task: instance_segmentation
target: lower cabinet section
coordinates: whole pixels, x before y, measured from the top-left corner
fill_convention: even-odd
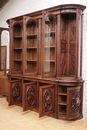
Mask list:
[[[82,118],[82,114],[83,96],[83,82],[77,82],[77,83],[72,85],[72,82],[71,84],[69,83],[61,85],[55,82],[50,82],[50,83],[46,81],[46,83],[44,82],[35,81],[27,80],[19,80],[15,79],[10,81],[9,96],[8,101],[10,106],[11,105],[18,105],[23,107],[23,111],[30,110],[34,110],[38,112],[39,112],[39,117],[41,117],[45,115],[51,116],[55,118],[66,120],[74,120]]]

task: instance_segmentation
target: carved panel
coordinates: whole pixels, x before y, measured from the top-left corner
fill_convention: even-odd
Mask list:
[[[70,25],[70,41],[75,41],[76,39],[76,22],[77,21],[73,20]]]
[[[44,102],[43,100],[44,106],[43,107],[45,108],[43,108],[44,112],[52,110],[52,94],[50,90],[51,89],[46,89],[43,94],[43,98]]]
[[[35,104],[35,94],[34,85],[30,85],[30,87],[29,85],[26,92],[27,100],[28,104],[32,106]]]
[[[20,86],[16,83],[15,82],[12,86],[12,94],[14,102],[21,102],[20,91]]]
[[[75,52],[76,50],[76,45],[77,44],[73,43],[71,44],[70,45],[70,52]]]
[[[81,102],[80,97],[79,91],[75,91],[77,92],[73,92],[72,97],[72,113],[78,113],[79,112],[80,102]]]
[[[70,64],[68,65],[70,65],[69,69],[69,73],[70,75],[74,75],[75,73],[75,54],[74,53],[70,53]]]
[[[61,43],[61,52],[63,53],[67,51],[67,44],[65,43]]]
[[[61,28],[61,40],[67,41],[66,40],[66,20],[64,19],[62,19]]]
[[[81,95],[80,94],[81,90],[81,86],[78,86],[74,87],[69,87],[67,90],[67,104],[68,102],[67,109],[67,117],[70,121],[72,119],[76,119],[80,116],[81,112],[80,114],[81,110]]]
[[[62,53],[61,56],[61,63],[60,61],[61,73],[59,74],[63,75],[66,74],[66,53]]]

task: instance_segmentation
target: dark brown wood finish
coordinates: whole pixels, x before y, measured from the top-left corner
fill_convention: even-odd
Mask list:
[[[83,11],[86,7],[82,5],[70,4],[66,5],[62,5],[43,10],[36,12],[17,17],[7,21],[10,26],[10,56],[10,72],[8,76],[10,84],[10,87],[8,99],[9,105],[13,105],[14,104],[19,105],[23,107],[23,111],[31,109],[38,112],[40,117],[46,115],[56,118],[67,120],[74,120],[79,119],[83,117],[82,111],[83,101],[83,85],[84,81],[82,78],[82,21]]]

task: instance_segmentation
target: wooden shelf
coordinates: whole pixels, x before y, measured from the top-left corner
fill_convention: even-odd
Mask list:
[[[55,46],[45,46],[46,50],[48,48],[55,48]]]
[[[44,60],[44,62],[55,62],[55,60]]]
[[[37,47],[27,47],[27,49],[37,49]]]
[[[23,60],[21,59],[14,59],[14,61],[22,62],[21,61]]]
[[[37,62],[37,60],[27,60],[27,62]]]
[[[66,95],[67,97],[67,93],[60,93],[57,95]]]
[[[61,102],[57,104],[61,105],[67,105],[67,103],[65,102]]]
[[[28,33],[27,38],[32,37],[37,37],[37,34],[29,34]]]
[[[20,38],[21,40],[22,36],[14,36],[15,39],[19,39]]]
[[[22,50],[22,48],[14,48],[14,50]]]

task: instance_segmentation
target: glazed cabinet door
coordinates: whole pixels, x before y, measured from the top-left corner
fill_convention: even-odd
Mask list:
[[[11,35],[10,40],[10,73],[19,73],[20,74],[21,73],[22,75],[23,63],[23,57],[22,59],[23,53],[23,28],[21,23],[13,20],[11,20],[10,23],[10,31]]]
[[[29,17],[24,16],[24,44],[25,42],[24,46],[25,50],[24,55],[25,53],[24,60],[24,67],[25,65],[24,69],[24,73],[27,75],[36,75],[38,70],[37,71],[38,63],[38,23],[36,19]]]
[[[23,111],[33,109],[31,108],[35,108],[37,99],[36,94],[37,87],[37,83],[35,82],[27,82],[29,83],[24,83],[23,86]]]
[[[81,102],[81,97],[80,92],[81,94],[80,90],[81,92],[81,86],[77,86],[79,87],[73,87],[67,88],[67,115],[66,115],[68,120],[71,120],[76,119],[80,117],[80,108],[81,106],[80,105],[82,101]]]
[[[9,98],[8,99],[9,105],[15,105],[13,104],[17,105],[22,106],[22,84],[20,80],[12,80],[14,81],[10,81],[10,85],[9,94]]]
[[[40,117],[46,115],[50,114],[54,112],[54,85],[48,85],[46,86],[40,86],[39,91],[39,115]]]
[[[42,36],[43,40],[43,54],[42,52],[43,58],[43,69],[42,74],[43,72],[43,77],[55,77],[56,73],[56,19],[55,15],[47,12],[43,12],[43,38]]]

